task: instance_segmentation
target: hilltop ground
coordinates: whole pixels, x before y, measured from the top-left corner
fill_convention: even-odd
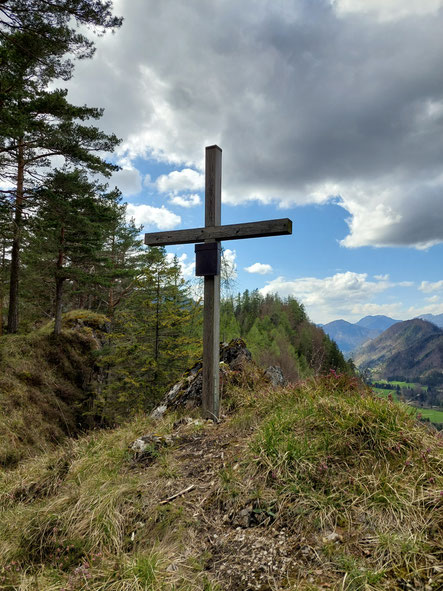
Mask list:
[[[0,467],[11,467],[23,459],[50,449],[69,436],[73,437],[94,424],[94,419],[88,411],[92,407],[91,384],[98,376],[99,369],[95,365],[97,352],[100,348],[106,319],[103,315],[84,311],[75,311],[65,315],[64,324],[65,330],[56,337],[52,334],[53,323],[28,335],[9,335],[0,340]]]
[[[412,590],[435,591],[443,586],[442,437],[419,423],[410,413],[390,400],[380,400],[353,378],[333,373],[284,388],[273,389],[252,364],[240,371],[232,372],[225,383],[224,414],[220,425],[199,420],[197,414],[169,413],[159,421],[140,416],[119,429],[93,432],[76,440],[69,439],[51,451],[39,454],[0,474],[0,590],[88,591],[295,590]],[[151,433],[152,444],[142,453],[131,450],[131,443],[138,437]]]

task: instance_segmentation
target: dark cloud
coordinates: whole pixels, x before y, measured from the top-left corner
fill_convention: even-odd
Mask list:
[[[72,88],[73,98],[106,107],[105,124],[124,138],[129,157],[149,153],[179,164],[202,166],[203,145],[219,143],[224,151],[224,182],[227,200],[233,203],[250,198],[273,199],[282,204],[326,201],[331,194],[341,195],[341,204],[351,215],[351,233],[343,243],[349,246],[396,244],[427,244],[443,240],[443,181],[441,159],[443,148],[443,13],[434,10],[422,15],[405,16],[404,3],[397,2],[404,16],[395,19],[396,2],[390,2],[389,21],[359,12],[339,12],[326,0],[282,1],[192,0],[188,1],[120,0],[116,9],[126,17],[122,30],[101,40],[95,61],[79,64]],[[378,212],[365,229],[374,210]]]

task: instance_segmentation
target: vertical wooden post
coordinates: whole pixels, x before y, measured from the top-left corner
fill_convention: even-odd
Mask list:
[[[219,416],[219,345],[220,323],[220,275],[204,277],[204,312],[203,335],[203,371],[202,406],[203,414],[206,418],[218,420]],[[222,151],[218,146],[211,146],[206,148],[205,161],[205,227],[221,226],[221,185]]]

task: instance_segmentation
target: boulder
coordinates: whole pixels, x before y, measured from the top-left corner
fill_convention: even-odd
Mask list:
[[[285,386],[287,382],[285,378],[281,368],[278,366],[270,366],[264,371],[265,375],[274,387],[280,387]]]

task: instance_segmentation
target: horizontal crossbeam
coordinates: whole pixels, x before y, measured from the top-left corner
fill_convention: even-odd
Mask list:
[[[204,227],[191,229],[159,232],[145,234],[145,244],[149,246],[162,246],[203,242],[207,240],[215,240],[219,241],[285,235],[292,234],[292,221],[287,218],[237,224]]]

